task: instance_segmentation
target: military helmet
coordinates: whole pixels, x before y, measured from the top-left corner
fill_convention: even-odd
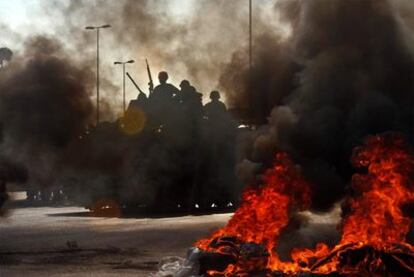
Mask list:
[[[210,99],[214,100],[215,98],[216,100],[220,99],[220,94],[219,92],[215,90],[216,91],[212,91],[210,94]]]
[[[167,72],[165,71],[161,71],[160,73],[159,71],[158,78],[160,82],[166,82],[168,80],[168,76],[169,77]]]
[[[190,87],[190,82],[187,80],[182,80],[180,84],[180,88],[189,87]]]

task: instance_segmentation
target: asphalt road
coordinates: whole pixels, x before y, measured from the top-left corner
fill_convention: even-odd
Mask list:
[[[14,194],[15,201],[9,202],[10,209],[6,217],[0,217],[0,277],[11,276],[81,276],[147,276],[157,271],[157,265],[161,259],[171,256],[185,257],[187,251],[197,240],[206,236],[218,228],[225,225],[232,214],[228,213],[200,215],[186,215],[136,214],[121,218],[91,216],[88,211],[80,207],[38,207],[28,206],[24,199],[25,195]],[[280,238],[276,251],[282,259],[289,259],[291,248],[296,247],[314,247],[317,242],[325,242],[333,246],[340,238],[337,227],[340,217],[339,205],[328,214],[315,214],[304,212],[295,216]]]
[[[214,230],[227,222],[231,214],[187,215],[165,217],[160,215],[144,216],[138,216],[127,218],[90,217],[85,209],[78,207],[21,207],[10,211],[7,217],[0,219],[0,276],[67,276],[147,276],[152,272],[156,271],[157,265],[160,259],[167,256],[178,256],[185,257],[187,249],[193,245],[195,241],[207,235]]]

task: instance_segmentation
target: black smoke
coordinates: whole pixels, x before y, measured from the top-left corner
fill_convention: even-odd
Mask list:
[[[1,151],[2,157],[18,165],[28,178],[28,186],[50,186],[59,173],[67,146],[74,140],[78,138],[90,121],[93,109],[88,92],[91,74],[88,69],[78,67],[73,64],[70,57],[66,56],[62,45],[55,39],[42,36],[37,36],[27,40],[24,50],[0,75],[0,118],[2,125],[2,138]]]
[[[251,141],[253,147],[246,153],[246,157],[265,166],[269,163],[275,150],[288,151],[303,168],[304,173],[312,183],[314,195],[313,204],[314,210],[325,210],[344,196],[352,172],[349,161],[351,149],[367,135],[390,131],[401,131],[412,140],[414,112],[413,107],[414,64],[410,41],[412,33],[407,32],[407,26],[393,0],[329,1],[320,0],[306,1],[278,1],[275,8],[282,15],[281,19],[291,27],[291,35],[286,39],[263,35],[255,39],[254,71],[249,75],[248,69],[240,71],[240,59],[236,54],[221,76],[222,86],[230,90],[235,82],[238,88],[229,94],[230,105],[237,107],[248,107],[251,118],[268,122]]]

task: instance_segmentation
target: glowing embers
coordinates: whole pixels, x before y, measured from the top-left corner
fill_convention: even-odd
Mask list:
[[[311,272],[324,274],[328,273],[337,272],[347,276],[413,276],[414,272],[414,252],[412,246],[406,243],[390,244],[381,248],[365,243],[360,242],[336,246],[330,253],[314,262],[310,268]]]
[[[104,198],[97,201],[96,201],[91,205],[88,207],[91,211],[91,215],[97,217],[119,217],[122,215],[122,211],[117,201],[116,201],[112,199],[104,199]]]
[[[279,236],[288,223],[292,211],[307,208],[310,203],[310,188],[301,176],[299,171],[286,154],[277,154],[274,166],[264,174],[262,186],[256,189],[249,188],[245,193],[242,204],[227,225],[214,233],[211,237],[198,242],[197,246],[207,252],[216,253],[229,257],[231,261],[225,269],[220,271],[212,269],[206,271],[209,275],[220,276],[249,276],[259,274],[266,276],[270,274],[295,275],[302,273],[327,275],[332,274],[359,276],[412,276],[414,272],[414,249],[405,239],[410,227],[411,220],[403,211],[414,202],[412,177],[414,172],[414,160],[411,150],[402,138],[394,133],[380,136],[371,136],[366,139],[363,146],[355,148],[352,157],[353,166],[367,171],[363,174],[355,174],[352,179],[352,196],[346,200],[346,212],[341,224],[342,236],[339,244],[332,249],[320,242],[315,249],[292,249],[290,262],[281,261],[275,251]]]

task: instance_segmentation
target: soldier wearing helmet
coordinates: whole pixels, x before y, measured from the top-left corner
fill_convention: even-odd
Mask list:
[[[210,97],[211,101],[204,106],[204,112],[207,119],[215,121],[215,120],[219,120],[221,118],[226,115],[227,110],[225,104],[219,100],[220,98],[220,94],[219,92],[215,90],[210,93]]]
[[[158,73],[158,77],[160,84],[154,88],[153,92],[150,96],[148,100],[149,108],[149,114],[153,121],[154,127],[157,128],[160,126],[168,124],[171,115],[174,109],[175,102],[174,97],[180,92],[173,84],[167,83],[168,77],[168,72],[162,71]]]
[[[167,81],[169,77],[167,72],[163,71],[159,72],[158,77],[160,84],[154,88],[154,90],[152,94],[151,95],[150,100],[151,98],[158,99],[156,98],[167,99],[172,99],[179,91],[174,85],[167,83]]]

